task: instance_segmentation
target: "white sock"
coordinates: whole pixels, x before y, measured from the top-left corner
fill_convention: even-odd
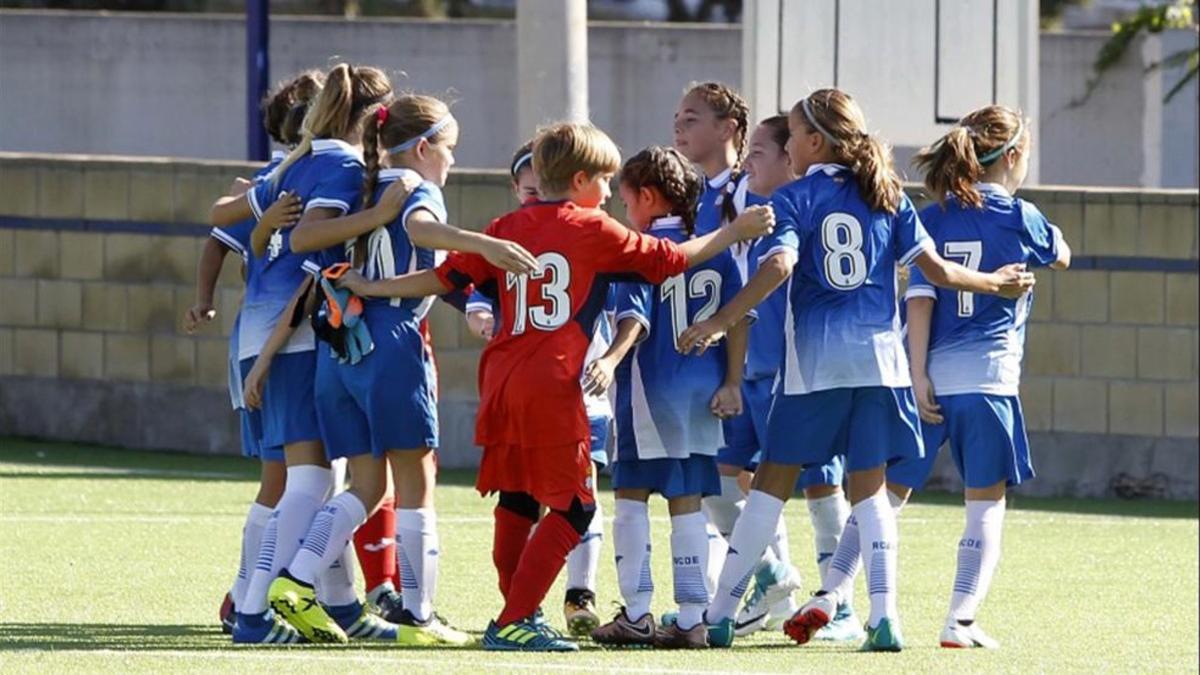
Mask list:
[[[702,501],[703,510],[721,535],[727,539],[732,532],[735,524],[745,506],[745,497],[735,476],[720,476],[721,494],[705,497]]]
[[[850,515],[845,524],[838,544],[823,570],[821,587],[823,591],[835,593],[841,603],[851,602],[855,580],[860,568],[860,543],[858,523],[854,515]]]
[[[767,550],[771,557],[777,560],[782,564],[790,566],[789,536],[785,518],[781,514],[776,526],[775,535],[770,544]]]
[[[596,588],[596,577],[603,540],[603,515],[600,502],[597,500],[595,504],[595,512],[587,530],[581,539],[580,543],[569,553],[566,563],[567,574],[566,589],[584,589],[595,592]]]
[[[717,591],[707,613],[708,623],[714,623],[724,619],[732,619],[756,568],[776,531],[777,524],[783,511],[784,501],[760,491],[752,490],[746,502],[745,508],[739,518],[729,539],[729,547],[720,576]]]
[[[949,619],[954,620],[974,620],[979,606],[986,595],[1000,557],[1002,529],[1006,506],[1005,500],[993,501],[982,501],[968,500],[966,504],[966,523],[957,553],[957,569],[950,606]]]
[[[345,458],[338,458],[330,461],[331,479],[331,497],[346,491],[346,481],[348,469],[348,460]]]
[[[671,517],[672,530],[670,539],[673,571],[674,599],[679,609],[677,625],[684,630],[691,629],[703,620],[703,613],[711,598],[712,591],[707,579],[709,548],[707,520],[702,512]]]
[[[848,504],[840,492],[825,497],[806,500],[814,535],[814,545],[820,577],[824,581],[834,553],[837,550],[850,509]]]
[[[325,501],[330,485],[330,469],[313,465],[300,465],[287,468],[285,490],[265,527],[255,568],[245,592],[243,607],[239,607],[239,612],[246,614],[260,614],[267,609],[267,593],[269,586],[284,566],[292,561],[317,512]]]
[[[439,570],[439,540],[436,515],[432,508],[396,509],[397,545],[400,561],[399,574],[404,605],[418,621],[425,621],[432,615]]]
[[[315,516],[301,547],[288,567],[289,573],[299,581],[312,584],[337,560],[341,557],[354,532],[368,518],[365,506],[354,493],[346,491],[332,498]]]
[[[626,607],[626,615],[634,621],[649,612],[654,588],[650,568],[651,545],[648,504],[636,500],[616,499],[615,504],[615,515],[612,531],[619,588]]]
[[[897,516],[906,502],[906,500],[893,492],[885,489],[889,505],[890,505]]]
[[[893,618],[897,617],[896,600],[897,556],[898,536],[895,512],[884,496],[877,494],[860,502],[853,507],[853,514],[858,523],[860,544],[864,564],[867,570],[867,578],[871,607],[868,624],[871,628],[876,627],[882,618]]]
[[[711,522],[706,522],[706,527],[709,549],[706,575],[710,596],[714,595],[719,582],[720,572],[728,551],[728,542]]]
[[[357,567],[354,562],[354,551],[352,545],[348,543],[341,554],[323,571],[318,574],[314,584],[318,600],[327,607],[339,607],[358,602],[354,581]]]
[[[231,597],[235,607],[240,611],[243,603],[246,590],[257,560],[264,531],[272,512],[271,508],[255,502],[250,507],[244,525],[239,568],[236,579],[231,591]]]

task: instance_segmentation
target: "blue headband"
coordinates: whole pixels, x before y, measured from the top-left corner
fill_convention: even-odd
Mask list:
[[[408,150],[416,146],[420,140],[430,138],[436,134],[446,126],[453,118],[450,114],[447,114],[423,133],[395,146],[388,149],[388,154],[397,154]]]
[[[512,176],[515,178],[526,163],[531,163],[533,158],[532,152],[529,152],[522,155],[513,163],[511,171]]]
[[[1014,135],[1002,146],[978,158],[980,165],[986,166],[994,162],[1010,150],[1014,148],[1022,136],[1024,131],[1024,121],[1021,119]]]

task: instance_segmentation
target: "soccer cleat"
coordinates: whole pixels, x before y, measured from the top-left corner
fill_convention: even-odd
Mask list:
[[[773,632],[781,631],[783,624],[795,614],[799,607],[792,596],[788,595],[787,597],[771,606],[764,631],[765,630]]]
[[[543,652],[572,652],[580,650],[575,642],[566,639],[549,630],[544,624],[535,624],[529,619],[514,622],[502,627],[491,621],[483,637],[482,643],[484,650],[497,651]]]
[[[233,644],[254,644],[258,645],[279,644],[298,644],[308,642],[297,630],[278,615],[269,610],[260,615],[234,614],[234,626],[232,630]]]
[[[855,614],[852,606],[846,603],[841,603],[837,606],[835,614],[828,624],[819,630],[811,638],[815,640],[826,641],[854,641],[863,640],[866,636],[861,623]]]
[[[472,642],[471,636],[448,625],[442,617],[435,613],[428,619],[424,621],[418,621],[409,610],[403,610],[400,619],[397,623],[398,629],[398,642],[403,645],[422,646],[464,646]]]
[[[678,611],[669,611],[661,614],[659,625],[663,628],[667,628],[676,624],[678,620]]]
[[[709,646],[717,648],[727,648],[732,646],[735,637],[734,620],[729,618],[723,619],[714,624],[709,624],[706,617],[705,621]]]
[[[682,629],[675,623],[667,627],[657,630],[654,641],[654,647],[664,649],[703,649],[708,647],[708,628],[702,623],[698,624],[687,630]]]
[[[219,617],[223,633],[228,634],[232,634],[234,628],[236,617],[236,610],[230,593],[227,592],[219,610]]]
[[[569,589],[567,593],[567,597],[564,603],[564,616],[568,632],[575,637],[582,637],[589,636],[600,624],[600,620],[596,612],[594,592],[584,589]]]
[[[775,563],[756,573],[756,586],[761,583],[764,588],[764,603],[766,608],[772,608],[790,598],[794,592],[802,586],[801,577],[795,567],[779,562]]]
[[[868,627],[866,639],[859,651],[900,652],[903,648],[903,639],[900,632],[898,620],[894,625],[892,619],[886,617],[881,619],[878,625],[874,628]]]
[[[766,627],[769,613],[769,607],[765,601],[766,587],[756,582],[735,620],[734,628],[736,637],[743,637],[754,633]]]
[[[381,584],[367,594],[367,606],[370,611],[391,623],[397,623],[403,609],[403,596],[393,588],[389,582]]]
[[[343,607],[326,607],[327,611],[334,619],[352,641],[359,640],[376,640],[390,642],[396,642],[398,638],[398,626],[367,610],[362,604],[356,602]]]
[[[346,633],[318,602],[313,588],[297,581],[284,571],[271,584],[268,591],[268,597],[272,608],[292,625],[308,640],[315,643],[332,643],[343,644],[349,642]]]
[[[648,612],[635,621],[629,618],[623,606],[611,622],[598,627],[591,632],[592,640],[599,644],[609,646],[636,647],[653,646],[655,642],[656,629],[653,616]]]
[[[828,624],[836,613],[836,606],[833,594],[820,594],[814,596],[807,602],[788,620],[783,625],[783,631],[798,644],[806,644],[816,632]]]
[[[999,649],[1000,645],[997,641],[984,633],[977,623],[965,625],[957,621],[952,621],[943,628],[939,638],[940,645],[945,648],[974,648]]]

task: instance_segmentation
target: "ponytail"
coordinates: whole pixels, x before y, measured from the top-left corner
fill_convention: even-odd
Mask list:
[[[1024,120],[1018,112],[1003,106],[993,105],[972,112],[933,145],[922,149],[914,158],[914,163],[925,175],[925,185],[930,195],[944,206],[947,196],[952,195],[965,207],[983,208],[983,197],[975,186],[982,178],[988,167],[1009,152],[1019,149],[1026,136]]]
[[[804,122],[813,132],[820,133],[831,147],[836,160],[848,166],[855,177],[861,196],[872,210],[896,214],[903,196],[902,183],[894,168],[891,147],[881,138],[866,131],[865,117],[857,103],[851,96],[837,89],[831,88],[816,91],[795,104],[790,112],[793,117]]]
[[[389,100],[391,96],[391,87],[387,77],[382,71],[372,67],[354,67],[344,62],[333,67],[326,76],[324,86],[309,108],[301,126],[301,137],[296,146],[272,174],[271,180],[276,183],[290,165],[311,151],[314,138],[334,138],[343,139],[349,136],[361,120],[365,109]]]

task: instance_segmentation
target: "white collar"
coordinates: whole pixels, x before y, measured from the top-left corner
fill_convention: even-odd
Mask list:
[[[362,154],[361,150],[339,139],[314,139],[312,142],[312,151],[313,155],[340,150],[357,158],[362,161]]]
[[[817,163],[809,166],[805,174],[805,178],[819,171],[824,172],[827,176],[831,176],[840,171],[848,169],[845,165],[834,163]]]
[[[665,216],[654,219],[647,231],[653,231],[677,229],[682,229],[683,223],[681,216]]]
[[[1004,197],[1011,198],[1011,194],[1004,186],[997,183],[985,182],[979,182],[973,186],[980,192],[986,194],[992,194]]]
[[[289,153],[285,151],[279,150],[274,150],[271,155],[271,161],[282,161],[287,157]]]
[[[419,181],[424,182],[424,178],[416,171],[408,168],[401,167],[399,168],[390,168],[380,170],[378,176],[380,180],[393,181],[409,175],[413,176]]]
[[[733,169],[731,166],[716,176],[708,180],[708,185],[713,188],[721,188],[728,182],[732,175]]]

